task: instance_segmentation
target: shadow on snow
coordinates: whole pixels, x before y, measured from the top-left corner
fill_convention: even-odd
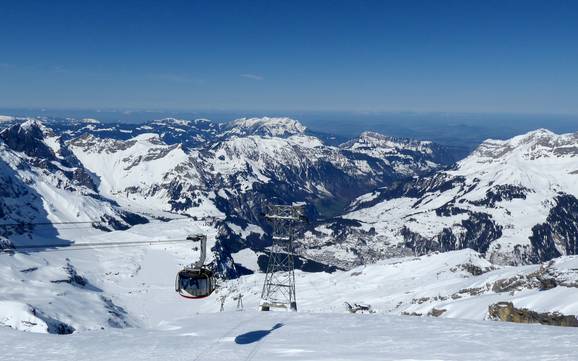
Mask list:
[[[277,323],[269,330],[260,330],[248,332],[237,336],[235,339],[235,343],[241,345],[254,343],[259,341],[270,334],[273,331],[284,326],[285,325],[281,323]]]

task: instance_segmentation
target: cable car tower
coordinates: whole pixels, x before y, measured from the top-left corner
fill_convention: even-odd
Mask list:
[[[304,213],[304,205],[268,205],[265,216],[272,226],[272,245],[269,251],[269,257],[267,269],[261,296],[260,311],[269,311],[271,307],[282,308],[288,308],[293,311],[297,310],[295,287],[293,241],[296,223],[306,220]]]

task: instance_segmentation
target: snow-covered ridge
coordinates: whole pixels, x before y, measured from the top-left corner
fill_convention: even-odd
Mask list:
[[[347,142],[340,145],[341,148],[361,152],[380,157],[395,154],[401,157],[407,156],[403,152],[419,152],[428,155],[434,153],[434,145],[429,141],[421,141],[387,136],[379,133],[366,131],[361,133],[359,136]]]
[[[99,124],[102,123],[98,120],[93,118],[84,118],[81,120],[83,123],[90,124]]]
[[[241,118],[228,123],[229,131],[234,134],[249,135],[249,134],[276,137],[284,137],[298,134],[302,134],[306,131],[306,127],[298,121],[287,117],[264,117],[260,118]]]
[[[455,168],[424,178],[416,178],[408,183],[384,187],[355,200],[352,205],[353,211],[328,225],[320,226],[312,233],[306,233],[303,241],[309,256],[319,260],[342,261],[344,266],[398,254],[444,251],[469,247],[477,250],[495,263],[510,264],[523,264],[544,261],[563,255],[578,253],[578,145],[578,134],[557,135],[546,130],[538,130],[503,141],[487,140],[471,155],[458,163]],[[319,248],[314,248],[327,243],[328,239],[336,240],[332,244]]]
[[[480,185],[514,185],[528,188],[540,193],[552,196],[560,192],[571,194],[578,196],[578,178],[574,172],[578,169],[578,132],[573,134],[556,134],[545,129],[539,129],[534,131],[505,140],[488,140],[483,143],[469,156],[458,163],[455,171],[449,173],[453,175],[477,178]]]
[[[99,178],[99,191],[108,196],[127,206],[134,205],[142,209],[172,211],[177,205],[190,203],[204,206],[194,210],[201,215],[206,215],[201,209],[213,215],[220,214],[208,199],[206,193],[200,194],[203,187],[199,170],[203,168],[198,162],[198,155],[194,151],[192,154],[185,152],[180,144],[169,145],[163,142],[157,133],[143,133],[125,141],[100,138],[88,135],[72,140],[68,143],[72,152],[86,167]]]
[[[368,147],[378,147],[393,148],[403,146],[417,148],[427,149],[426,147],[433,143],[430,141],[421,141],[403,138],[393,137],[370,131],[364,131],[357,137],[341,145],[342,147],[347,148],[354,149]]]
[[[469,158],[473,158],[480,162],[491,162],[503,158],[516,156],[525,159],[533,159],[545,157],[573,157],[578,156],[578,133],[568,134],[557,134],[545,129],[540,129],[506,140],[496,140],[490,139],[483,142],[473,153]],[[472,159],[466,159],[462,162],[468,162]]]
[[[152,121],[151,124],[162,125],[172,125],[185,126],[189,126],[192,122],[189,120],[180,119],[174,118],[162,118],[164,119],[160,119]]]
[[[24,121],[19,123],[19,128],[20,126],[21,131],[26,131],[24,132],[31,131],[37,129],[41,130],[43,134],[51,133],[52,131],[47,128],[40,119],[30,118]]]

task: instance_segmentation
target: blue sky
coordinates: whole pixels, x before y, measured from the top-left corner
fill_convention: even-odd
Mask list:
[[[336,1],[210,1],[14,1],[0,0],[0,107],[257,110],[406,111],[557,113],[578,114],[578,1],[490,1]]]

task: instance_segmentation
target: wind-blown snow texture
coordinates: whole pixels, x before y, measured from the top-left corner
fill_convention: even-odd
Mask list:
[[[434,319],[406,318],[378,315],[335,315],[240,312],[226,312],[215,314],[194,316],[165,324],[160,330],[140,329],[75,334],[65,338],[35,334],[24,337],[8,330],[0,330],[0,351],[6,361],[44,360],[48,361],[83,360],[238,360],[414,360],[513,360],[574,360],[576,331],[542,326],[535,327],[474,321],[445,321]]]

